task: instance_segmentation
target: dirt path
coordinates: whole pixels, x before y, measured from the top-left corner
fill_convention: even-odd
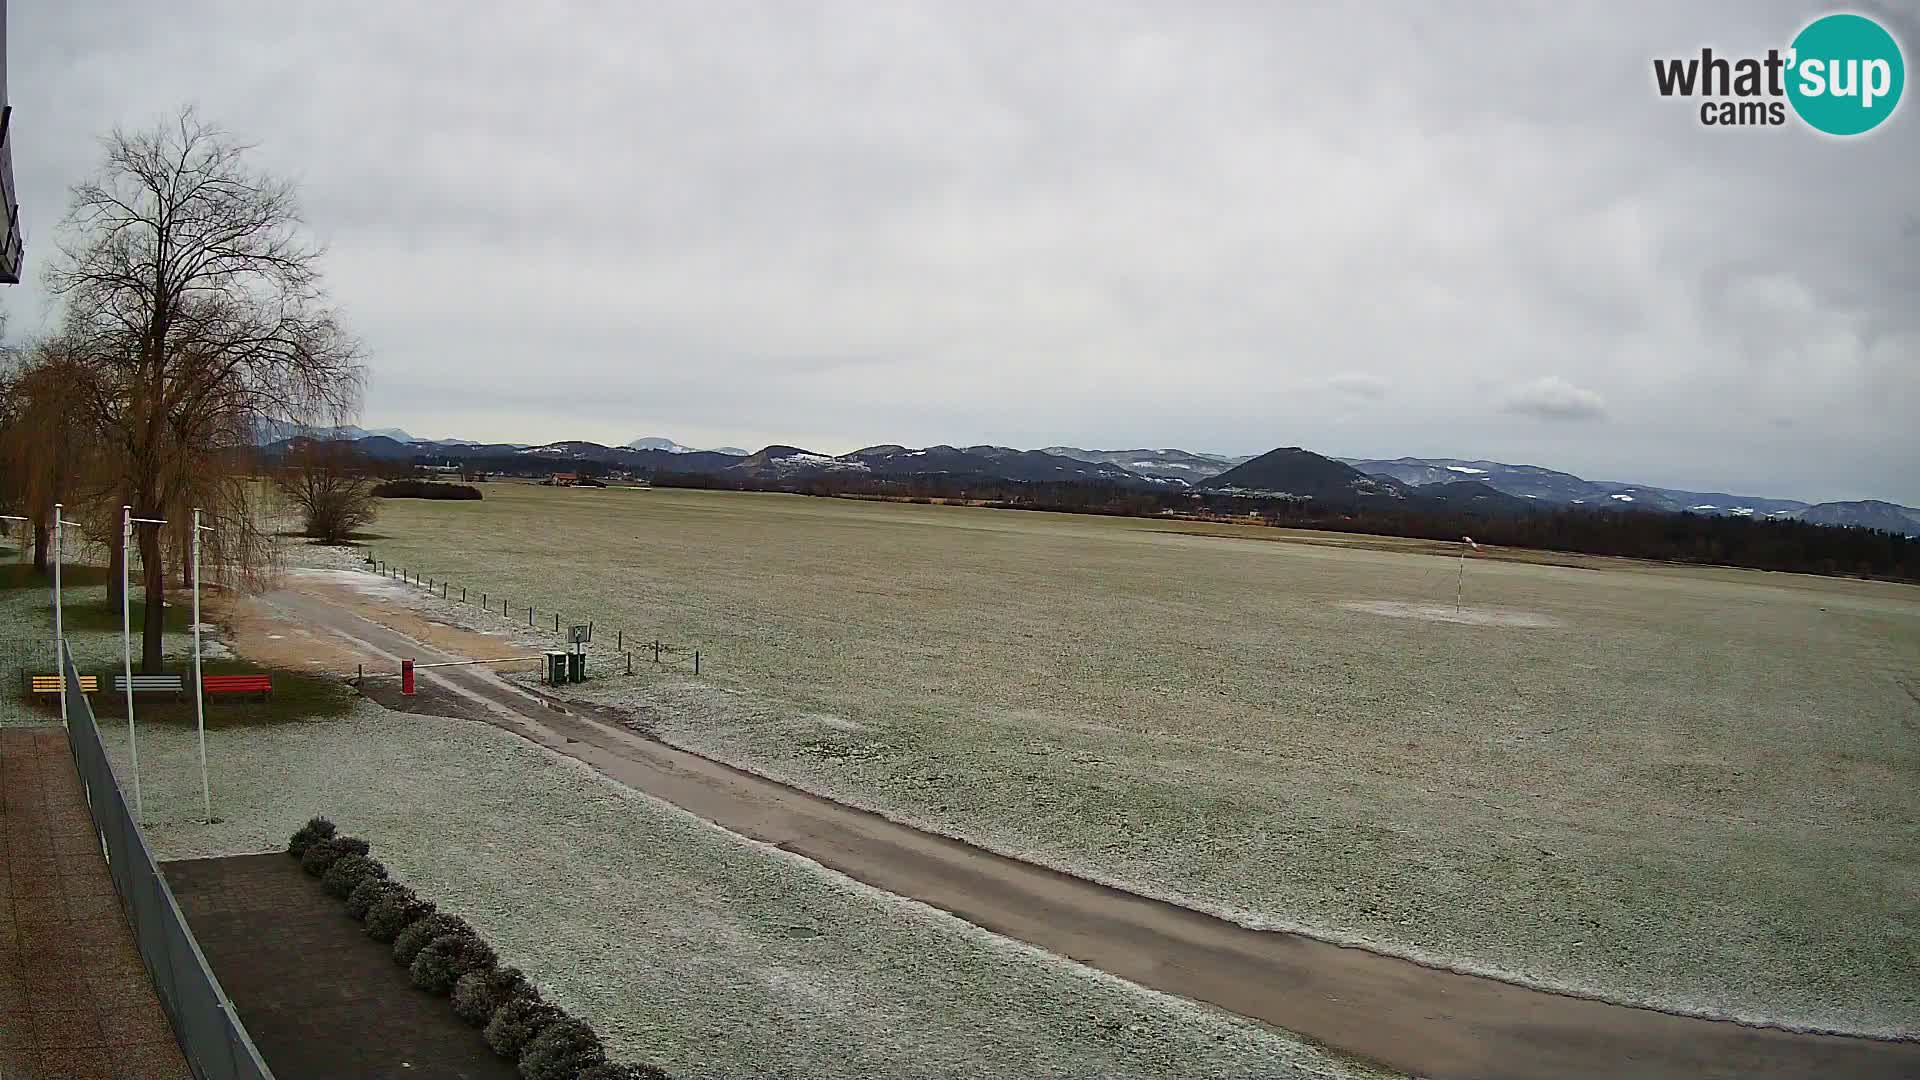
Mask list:
[[[628,731],[613,717],[595,717],[534,695],[478,666],[422,671],[422,697],[409,700],[407,707],[486,720],[591,765],[601,772],[744,836],[777,845],[870,885],[929,904],[983,927],[1155,989],[1214,1005],[1414,1075],[1452,1078],[1920,1076],[1920,1044],[1813,1035],[1684,1017],[1543,992],[1285,933],[1252,930],[1185,908],[1120,891],[934,835],[812,795]],[[403,655],[423,663],[508,653],[502,640],[434,624],[396,606],[376,604],[339,587],[316,587],[276,592],[264,600],[271,609],[338,644],[339,653],[391,672]]]

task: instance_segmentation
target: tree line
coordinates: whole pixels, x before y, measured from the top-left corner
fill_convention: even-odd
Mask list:
[[[193,507],[204,510],[203,562],[220,580],[253,585],[272,560],[272,539],[253,479],[255,433],[270,419],[337,425],[356,414],[364,375],[358,342],[344,330],[324,290],[319,264],[322,251],[303,228],[293,184],[250,166],[247,146],[187,108],[150,129],[109,134],[98,170],[73,188],[46,279],[59,310],[56,331],[9,348],[0,369],[0,505],[29,519],[35,567],[46,569],[54,503],[62,503],[82,543],[106,548],[114,601],[129,553],[121,525],[123,505],[137,518],[164,520],[133,529],[143,599],[142,670],[160,669],[168,567],[177,567],[186,585]]]
[[[1880,530],[1822,525],[1788,519],[1758,519],[1608,508],[1546,507],[1510,511],[1457,508],[1435,501],[1332,502],[1145,489],[1088,481],[1026,482],[976,476],[922,475],[892,478],[840,472],[771,482],[740,475],[660,472],[653,477],[655,486],[731,490],[771,490],[818,496],[961,501],[996,508],[1144,517],[1178,514],[1260,521],[1266,525],[1450,541],[1470,535],[1480,542],[1513,547],[1780,571],[1868,577],[1920,582],[1920,539]]]

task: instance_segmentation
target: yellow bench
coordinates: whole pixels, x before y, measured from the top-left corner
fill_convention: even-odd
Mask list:
[[[64,689],[64,679],[58,675],[29,675],[29,688],[31,693],[37,695],[62,693]],[[80,689],[83,694],[95,693],[98,689],[98,680],[96,676],[80,675],[79,680]]]

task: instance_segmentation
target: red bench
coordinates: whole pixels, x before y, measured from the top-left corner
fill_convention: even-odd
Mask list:
[[[270,677],[266,675],[212,675],[203,677],[203,688],[207,695],[238,694],[259,694],[263,699],[271,695],[271,686]]]

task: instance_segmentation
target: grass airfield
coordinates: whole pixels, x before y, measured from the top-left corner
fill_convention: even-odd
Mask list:
[[[384,502],[378,557],[575,623],[594,619],[601,671],[615,629],[703,650],[703,678],[677,666],[588,684],[582,695],[636,709],[668,739],[858,805],[1074,872],[1233,917],[1555,988],[1674,1010],[1841,1031],[1892,1035],[1920,1029],[1920,588],[1886,584],[1564,557],[1552,562],[1469,559],[1461,608],[1453,606],[1459,562],[1434,545],[1252,528],[709,492],[552,489],[495,482],[481,503]]]

